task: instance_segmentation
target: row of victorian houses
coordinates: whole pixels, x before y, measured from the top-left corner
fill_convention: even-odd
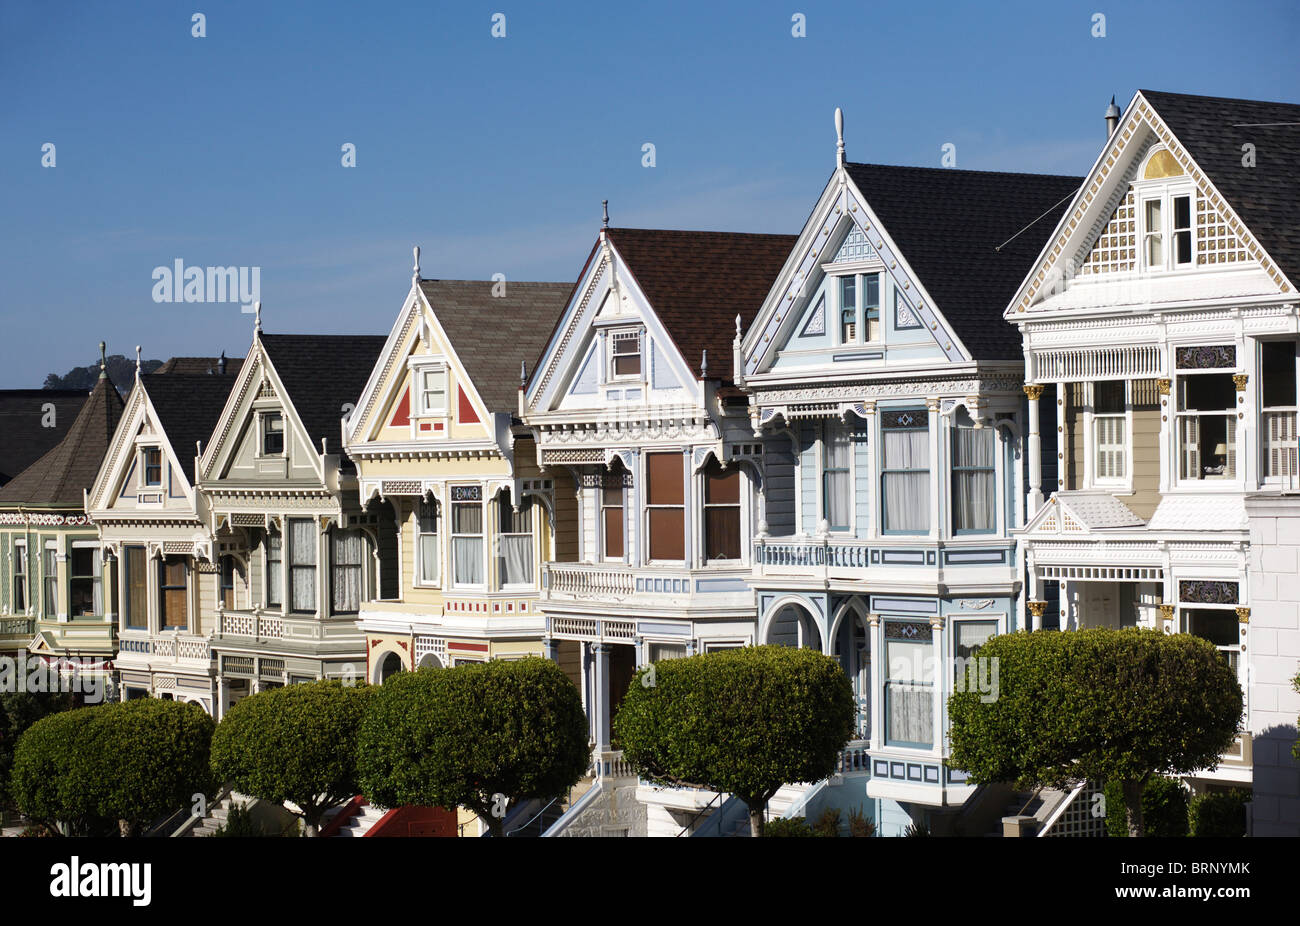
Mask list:
[[[1300,247],[1293,220],[1300,203],[1300,106],[1142,91],[1108,113],[1105,146],[1082,178],[849,163],[840,122],[836,166],[798,236],[601,228],[575,284],[423,280],[418,268],[388,336],[270,335],[258,321],[245,359],[180,358],[121,387],[103,375],[57,445],[0,490],[0,648],[111,675],[122,697],[155,696],[197,702],[216,717],[257,690],[327,677],[381,682],[395,671],[539,654],[556,661],[580,688],[590,723],[594,771],[583,796],[546,817],[551,835],[723,833],[730,810],[723,796],[644,785],[620,759],[609,722],[639,665],[755,643],[814,647],[840,660],[858,699],[857,731],[836,777],[779,795],[776,811],[813,815],[823,807],[863,809],[886,835],[915,823],[950,832],[981,793],[947,762],[945,701],[956,683],[952,665],[994,635],[1022,629],[1147,626],[1209,638],[1236,668],[1247,698],[1240,736],[1217,770],[1191,776],[1194,788],[1254,787],[1254,833],[1300,833],[1300,774],[1289,755],[1300,705],[1289,684],[1300,664],[1300,506],[1297,438]]]

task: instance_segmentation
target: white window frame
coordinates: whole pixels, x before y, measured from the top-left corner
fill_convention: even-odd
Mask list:
[[[1246,469],[1242,443],[1244,427],[1237,415],[1241,409],[1238,403],[1225,410],[1185,411],[1180,409],[1182,379],[1189,377],[1218,375],[1231,377],[1241,371],[1235,368],[1201,370],[1175,370],[1170,389],[1171,409],[1171,423],[1170,443],[1173,455],[1172,486],[1183,489],[1240,491]],[[1234,473],[1230,476],[1203,476],[1199,478],[1183,477],[1182,472],[1182,421],[1191,418],[1200,419],[1204,417],[1222,417],[1234,428],[1231,444],[1225,439],[1230,457],[1235,460]]]
[[[448,550],[449,588],[486,590],[487,586],[487,578],[489,566],[487,557],[488,547],[488,519],[487,506],[481,486],[474,486],[480,490],[480,498],[476,501],[454,500],[449,490],[448,497],[447,535],[449,539]],[[478,583],[460,583],[456,577],[456,567],[455,540],[459,537],[477,537],[479,541],[479,568],[484,580]],[[458,505],[477,505],[480,512],[480,527],[478,534],[457,533],[455,527],[455,512]]]
[[[1087,402],[1083,412],[1084,438],[1084,484],[1090,488],[1099,488],[1131,494],[1133,482],[1133,460],[1134,454],[1132,381],[1128,379],[1118,380],[1103,380],[1107,382],[1122,382],[1124,387],[1123,414],[1109,413],[1100,416],[1095,412],[1096,404],[1095,382],[1087,383]],[[1100,419],[1117,419],[1122,417],[1124,425],[1124,477],[1103,477],[1098,474],[1097,456],[1100,446],[1097,430]]]
[[[638,328],[613,328],[606,331],[606,356],[607,382],[643,382],[647,374],[646,340],[644,330]],[[636,355],[639,360],[639,371],[633,374],[617,374],[615,360],[619,357],[629,357],[634,355],[625,353],[620,354],[615,351],[616,343],[625,342],[634,338],[637,345]]]
[[[630,535],[628,520],[630,496],[628,485],[630,475],[624,467],[616,470],[602,472],[600,483],[596,490],[597,494],[597,558],[599,562],[618,563],[629,563]],[[621,556],[610,556],[606,555],[608,530],[606,523],[605,512],[616,507],[622,512],[620,527],[623,552]],[[622,484],[618,489],[620,496],[620,506],[607,505],[605,501],[605,478],[618,478]]]
[[[832,536],[849,538],[856,536],[857,501],[855,492],[857,483],[857,463],[856,444],[853,438],[857,428],[841,419],[822,419],[818,424],[816,443],[817,460],[816,467],[816,507],[817,520],[813,527],[815,532],[823,520],[827,521]],[[826,436],[827,428],[836,422],[845,429],[849,445],[847,476],[849,485],[849,523],[847,527],[836,529],[835,525],[829,525],[829,520],[826,516],[826,455],[828,447]]]
[[[15,541],[13,548],[14,565],[9,578],[10,582],[9,597],[10,610],[15,614],[31,614],[32,604],[30,562],[28,543],[25,539]],[[16,580],[20,574],[23,578],[23,609],[19,610],[14,608],[13,594]],[[18,563],[22,566],[22,570],[18,570]]]
[[[1137,244],[1139,265],[1143,271],[1156,273],[1188,270],[1196,268],[1199,249],[1197,230],[1197,199],[1195,185],[1189,176],[1181,176],[1133,181],[1138,227]],[[1174,250],[1174,200],[1186,196],[1189,201],[1190,259],[1184,263],[1175,263]],[[1162,242],[1161,262],[1152,265],[1147,256],[1147,237],[1155,231],[1147,227],[1147,203],[1160,201],[1161,227],[1158,231]],[[1144,172],[1149,161],[1157,152],[1165,149],[1161,146],[1149,153],[1138,174]]]
[[[537,511],[534,507],[535,501],[521,491],[519,501],[520,514],[526,511],[529,524],[528,532],[505,532],[501,530],[501,522],[505,514],[501,508],[513,508],[513,504],[504,506],[502,499],[504,493],[498,494],[495,505],[496,515],[494,526],[495,545],[500,551],[502,539],[510,537],[529,537],[531,557],[529,567],[532,576],[529,581],[518,583],[504,583],[504,557],[502,553],[496,553],[500,560],[497,578],[498,589],[502,591],[521,591],[536,588],[539,568],[538,556],[539,540],[537,529]],[[514,500],[513,493],[510,497],[512,504]]]
[[[413,512],[413,524],[415,537],[413,563],[413,586],[417,588],[440,588],[442,584],[443,565],[442,560],[442,546],[440,541],[443,513],[437,499],[422,497],[416,500]],[[438,575],[432,578],[423,574],[421,544],[423,537],[434,537],[435,555],[435,565]],[[435,530],[431,533],[422,530],[420,509],[425,503],[433,507]]]
[[[1256,413],[1258,434],[1258,472],[1261,485],[1294,489],[1300,481],[1300,472],[1269,475],[1269,450],[1267,442],[1268,430],[1265,415],[1269,413],[1290,414],[1290,431],[1293,441],[1297,431],[1297,425],[1300,421],[1300,396],[1294,396],[1291,406],[1265,406],[1264,401],[1264,383],[1263,350],[1265,341],[1256,340],[1254,344],[1257,371],[1255,391],[1258,409]],[[1293,339],[1283,339],[1282,343],[1291,344],[1295,352],[1297,392],[1300,392],[1300,345]],[[1293,456],[1300,456],[1300,451],[1293,451]]]
[[[282,409],[267,409],[258,413],[258,436],[256,457],[264,459],[283,459],[287,454],[286,427],[286,417]],[[279,419],[281,448],[279,452],[266,452],[266,438],[270,432],[268,428],[271,420]]]
[[[83,579],[90,578],[93,586],[98,585],[100,606],[99,613],[90,615],[83,615],[83,618],[103,618],[108,608],[108,603],[105,597],[106,589],[104,582],[104,564],[101,553],[101,545],[99,541],[72,541],[67,559],[68,587],[68,619],[74,619],[72,612],[72,584],[75,579]],[[92,555],[93,573],[89,576],[78,576],[74,574],[72,551],[80,549],[92,549]]]
[[[447,416],[450,405],[449,396],[450,376],[445,364],[420,365],[414,369],[418,399],[418,416]],[[440,376],[442,381],[442,402],[441,406],[430,404],[428,400],[431,390],[426,387],[426,377],[432,374]]]

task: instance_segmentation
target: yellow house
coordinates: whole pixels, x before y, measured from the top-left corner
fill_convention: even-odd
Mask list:
[[[542,654],[545,623],[536,606],[543,561],[557,559],[556,506],[574,506],[574,486],[559,474],[539,470],[532,435],[517,419],[521,378],[544,346],[571,292],[570,283],[419,280],[418,265],[412,286],[357,406],[344,421],[345,450],[356,463],[361,505],[377,500],[391,506],[397,528],[396,581],[381,583],[386,592],[362,605],[357,622],[366,638],[368,680],[378,684],[394,672],[427,665],[452,666],[468,662]]]

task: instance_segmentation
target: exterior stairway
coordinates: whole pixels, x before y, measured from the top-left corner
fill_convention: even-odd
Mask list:
[[[359,811],[344,823],[333,836],[337,838],[358,838],[363,836],[381,819],[387,814],[387,810],[365,804],[360,807]]]
[[[233,805],[233,798],[229,794],[210,808],[208,814],[187,833],[188,837],[206,837],[211,836],[218,830],[225,826],[231,809]]]

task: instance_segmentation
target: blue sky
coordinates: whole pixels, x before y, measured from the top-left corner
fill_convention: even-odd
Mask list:
[[[236,304],[154,303],[155,266],[258,265],[266,331],[386,334],[409,286],[412,244],[420,244],[425,277],[573,280],[592,244],[605,197],[615,225],[797,233],[834,164],[833,108],[844,107],[850,160],[938,166],[944,143],[956,145],[958,168],[1078,174],[1089,167],[1104,138],[1103,112],[1112,93],[1123,106],[1138,87],[1225,96],[1298,101],[1300,17],[1293,2],[1005,2],[991,3],[538,3],[146,2],[119,4],[4,1],[0,6],[0,388],[37,387],[48,373],[92,362],[100,339],[125,355],[142,343],[146,357],[246,353],[252,321]],[[195,11],[206,15],[206,37],[190,35]],[[790,35],[795,12],[806,15],[806,38]],[[356,168],[341,166],[343,144],[356,145]],[[496,12],[506,15],[506,38],[490,36]],[[56,167],[40,166],[46,142],[55,144]],[[656,166],[641,166],[645,142],[656,145]],[[1092,36],[1094,12],[1106,15],[1104,39]]]

